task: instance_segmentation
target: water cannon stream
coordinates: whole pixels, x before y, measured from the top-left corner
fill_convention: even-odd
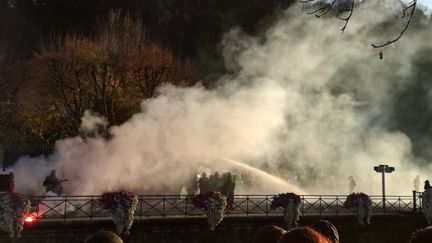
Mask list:
[[[271,193],[275,192],[282,193],[289,192],[293,192],[300,195],[307,195],[308,193],[301,189],[299,187],[289,183],[282,179],[278,177],[272,175],[264,171],[244,163],[238,161],[223,157],[219,158],[230,164],[247,170],[256,174],[262,178],[265,179],[266,182],[270,182],[272,185],[272,189],[277,190]]]

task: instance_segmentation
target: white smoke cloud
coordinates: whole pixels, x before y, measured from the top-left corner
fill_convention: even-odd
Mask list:
[[[220,155],[246,159],[264,155],[273,149],[272,143],[273,137],[283,124],[283,111],[285,96],[284,90],[277,84],[268,80],[263,80],[253,86],[235,91],[227,90],[223,87],[212,91],[199,87],[183,89],[165,86],[160,97],[142,102],[142,112],[135,115],[125,124],[111,128],[112,137],[108,140],[98,137],[83,140],[78,137],[58,141],[55,153],[48,159],[53,167],[59,172],[59,176],[70,179],[65,185],[66,190],[73,194],[100,193],[105,191],[125,189],[140,192],[156,191],[178,185],[178,181],[189,180],[190,173],[203,166],[227,170],[228,165],[219,164],[215,166],[211,165]],[[13,170],[18,178],[28,175],[27,164],[29,159],[22,159]],[[33,173],[40,181],[34,185],[41,185],[41,181],[51,168],[45,166],[44,173]],[[17,190],[27,189],[27,184],[17,183]],[[31,162],[37,164],[36,160]]]
[[[78,137],[57,141],[55,153],[48,158],[33,160],[22,158],[12,170],[16,173],[18,191],[42,192],[37,187],[52,168],[56,169],[60,177],[70,179],[65,185],[67,193],[74,194],[102,193],[106,191],[125,189],[140,193],[173,190],[192,173],[202,169],[229,170],[233,166],[222,161],[219,156],[235,159],[257,166],[267,166],[274,173],[302,184],[310,193],[344,193],[346,189],[346,178],[350,175],[356,176],[356,190],[378,195],[381,189],[381,177],[372,170],[374,165],[386,163],[396,167],[396,171],[387,177],[388,193],[409,195],[412,188],[412,179],[418,174],[426,178],[414,164],[410,139],[403,132],[386,128],[389,107],[394,101],[396,92],[406,86],[406,78],[412,73],[411,60],[416,52],[426,47],[432,47],[429,42],[431,33],[423,31],[407,32],[393,50],[387,49],[383,60],[378,59],[378,51],[370,47],[371,41],[384,40],[389,36],[389,32],[378,31],[377,25],[387,20],[393,14],[378,10],[372,3],[364,3],[355,13],[344,35],[340,35],[341,22],[334,18],[317,19],[299,12],[300,7],[291,9],[262,37],[250,37],[237,30],[233,30],[227,34],[222,44],[228,69],[237,71],[235,75],[224,78],[218,88],[207,90],[201,87],[184,88],[164,87],[158,97],[142,102],[142,111],[123,124],[109,129],[112,136],[108,140],[100,137],[90,138],[85,141]],[[32,185],[19,179],[32,176]]]
[[[83,117],[81,118],[81,122],[79,130],[84,135],[93,135],[97,134],[102,130],[106,129],[108,122],[106,118],[94,113],[88,110],[87,109],[84,113]]]
[[[337,19],[327,18],[314,19],[304,15],[295,15],[295,11],[288,12],[285,17],[266,33],[265,41],[249,38],[236,29],[226,39],[227,63],[240,72],[240,80],[253,80],[249,77],[265,77],[277,81],[285,88],[288,98],[285,102],[286,125],[279,140],[279,155],[268,155],[267,161],[271,164],[289,164],[292,176],[308,182],[308,191],[317,193],[328,192],[340,193],[345,182],[346,175],[354,174],[358,179],[357,190],[375,194],[380,192],[381,177],[372,170],[374,165],[385,163],[396,167],[396,172],[387,176],[388,192],[398,194],[409,194],[412,189],[411,180],[419,170],[414,164],[415,159],[411,152],[411,141],[404,133],[386,128],[381,120],[386,120],[396,92],[402,90],[406,85],[406,78],[412,73],[411,60],[418,51],[431,46],[423,40],[431,39],[431,32],[409,32],[396,44],[398,48],[386,51],[383,61],[378,58],[379,49],[370,48],[370,42],[378,40],[385,41],[392,36],[392,31],[377,31],[377,26],[392,17],[392,12],[376,10],[376,4],[365,3],[357,9],[344,34],[340,36]],[[306,172],[312,168],[316,171],[311,174]],[[237,55],[232,55],[232,50],[236,50]]]

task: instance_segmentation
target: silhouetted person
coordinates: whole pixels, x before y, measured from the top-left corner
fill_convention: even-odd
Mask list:
[[[354,191],[355,186],[356,188],[356,182],[353,176],[349,176],[349,193],[353,193]]]
[[[195,174],[188,183],[187,188],[187,194],[190,196],[192,196],[196,194],[198,190],[198,185],[199,183],[197,175]]]
[[[225,195],[227,198],[227,204],[228,208],[232,209],[233,206],[234,196],[235,185],[234,178],[230,172],[228,172],[223,174],[223,185],[221,188],[221,193]]]
[[[319,220],[315,222],[314,222],[311,227],[320,233],[324,236],[328,238],[331,242],[332,243],[339,243],[339,235],[337,229],[331,222],[324,220]]]
[[[59,195],[63,193],[63,188],[61,184],[62,183],[68,180],[64,179],[58,179],[56,176],[56,170],[51,170],[50,175],[47,176],[43,182],[43,186],[46,188],[46,192],[52,191],[53,192]]]
[[[223,173],[220,179],[221,181],[220,186],[218,191],[222,194],[226,196],[228,195],[228,188],[227,183],[229,179],[229,174],[227,173]]]
[[[431,186],[429,180],[426,180],[425,182],[424,189],[426,190],[431,189]]]
[[[200,179],[199,180],[199,184],[200,194],[205,193],[209,191],[209,178],[208,178],[206,173],[204,172],[203,172]]]
[[[210,176],[209,179],[209,190],[212,191],[220,191],[220,187],[221,181],[220,183],[221,178],[220,177],[219,172],[216,172]]]
[[[265,226],[258,229],[254,236],[252,243],[278,243],[281,236],[287,232],[283,229],[277,226],[273,225],[267,225],[269,226]]]
[[[330,241],[324,236],[315,230],[311,228],[307,227],[300,227],[289,231],[283,235],[282,236],[279,241],[279,243],[330,243]]]
[[[85,243],[123,243],[123,240],[116,234],[112,232],[108,231],[101,231],[92,235],[87,239],[86,239]]]
[[[431,243],[432,241],[432,226],[429,226],[417,232],[413,233],[412,237],[411,238],[410,243]]]

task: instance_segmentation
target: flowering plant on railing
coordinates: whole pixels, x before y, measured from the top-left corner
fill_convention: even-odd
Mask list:
[[[227,198],[219,192],[210,191],[205,193],[196,195],[190,199],[191,203],[197,208],[200,208],[205,210],[207,217],[208,224],[211,231],[214,231],[215,227],[223,220],[224,214],[223,214],[227,205]]]
[[[21,232],[23,229],[24,219],[26,215],[30,212],[31,204],[29,199],[25,196],[20,195],[16,193],[8,192],[0,195],[0,229],[8,233],[11,238],[15,236],[21,237]]]
[[[299,221],[301,199],[300,196],[299,196],[294,193],[283,193],[273,197],[271,204],[271,209],[273,210],[281,206],[284,210],[284,219],[287,225],[287,228],[290,229],[298,226],[298,219]]]
[[[370,219],[372,215],[372,202],[370,198],[367,194],[363,193],[353,193],[349,195],[344,203],[345,207],[350,209],[353,210],[358,219],[360,224],[362,225],[366,224],[370,224]]]
[[[421,196],[422,200],[422,206],[423,212],[427,220],[429,225],[431,225],[432,223],[432,189],[425,189]]]
[[[138,197],[131,192],[126,192],[122,191],[120,192],[108,192],[103,194],[101,200],[100,198],[100,203],[104,209],[108,210],[111,214],[114,224],[115,222],[117,232],[120,234],[124,232],[125,234],[129,234],[129,231],[133,223],[135,211],[138,203]]]

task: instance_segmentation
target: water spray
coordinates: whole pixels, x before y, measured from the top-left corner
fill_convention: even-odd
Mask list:
[[[222,160],[236,166],[250,171],[258,175],[267,181],[273,183],[275,186],[274,190],[275,188],[279,193],[292,192],[302,195],[309,194],[305,192],[305,191],[294,185],[290,184],[284,180],[254,167],[241,162],[230,159],[224,157],[220,157]]]

